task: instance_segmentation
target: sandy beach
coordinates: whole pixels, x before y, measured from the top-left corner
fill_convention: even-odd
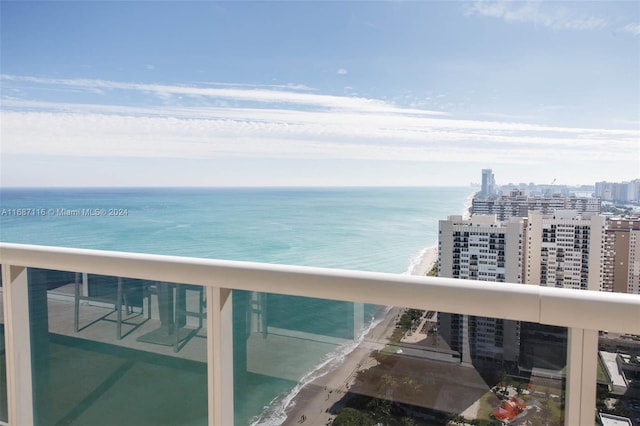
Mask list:
[[[438,259],[438,255],[437,246],[427,248],[422,252],[419,260],[412,271],[412,275],[426,275],[431,269]]]
[[[348,354],[340,365],[331,371],[302,388],[286,411],[287,417],[283,425],[294,425],[298,424],[311,425],[328,425],[335,416],[329,412],[343,397],[353,385],[358,372],[377,365],[376,359],[372,356],[374,351],[384,347],[395,328],[396,321],[403,308],[393,307],[388,312],[383,320],[366,335],[363,341],[355,350]],[[437,260],[437,247],[432,247],[423,251],[411,272],[414,275],[425,275]]]

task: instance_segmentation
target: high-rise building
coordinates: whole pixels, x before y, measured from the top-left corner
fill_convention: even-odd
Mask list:
[[[475,215],[468,219],[453,215],[439,224],[439,275],[443,277],[514,283],[518,283],[579,289],[599,290],[603,268],[601,249],[604,239],[604,216],[588,213],[580,214],[574,210],[560,210],[551,215],[531,211],[528,218],[511,217],[508,221],[498,221],[494,215]],[[475,364],[479,361],[514,363],[525,369],[537,367],[560,370],[566,361],[566,328],[444,313],[439,313],[438,331],[453,350],[460,352],[463,361]],[[634,238],[640,241],[640,232]]]
[[[539,212],[530,212],[526,225],[526,260],[525,283],[537,285],[577,289],[600,290],[603,271],[602,248],[604,241],[604,216],[589,214],[580,215],[576,211],[566,210],[560,210],[549,216]]]
[[[491,169],[482,169],[482,179],[481,196],[487,197],[495,194],[495,182],[494,175]]]
[[[495,216],[476,215],[470,219],[464,219],[460,216],[452,216],[439,222],[439,276],[445,277],[486,281],[518,283],[522,281],[523,228],[521,219],[514,219],[508,222],[497,222]],[[508,363],[517,363],[519,354],[519,325],[516,321],[462,315],[449,313],[439,313],[438,329],[441,336],[453,350],[460,352],[463,362],[474,363],[478,361],[502,361]]]
[[[604,181],[595,183],[595,195],[605,201],[620,202],[625,203],[629,202],[636,203],[640,201],[640,179],[636,179],[629,182],[608,182]]]
[[[525,271],[524,276],[526,284],[578,289],[599,290],[602,276],[602,246],[604,238],[604,217],[593,213],[579,213],[575,210],[557,210],[553,214],[531,211],[525,222]],[[556,370],[562,369],[566,362],[567,350],[567,328],[523,322],[521,326],[521,350],[519,367],[523,369],[541,368]]]
[[[527,217],[530,212],[537,211],[546,214],[551,214],[557,210],[575,210],[580,213],[590,213],[601,214],[601,202],[600,198],[588,197],[564,196],[557,194],[548,197],[538,196],[533,197],[527,196],[523,191],[516,189],[512,189],[508,195],[497,196],[493,197],[476,197],[472,198],[471,214],[495,214],[498,220],[507,220],[511,217]]]
[[[602,291],[627,293],[640,294],[640,219],[609,218],[606,222],[605,237],[603,256],[603,268]]]

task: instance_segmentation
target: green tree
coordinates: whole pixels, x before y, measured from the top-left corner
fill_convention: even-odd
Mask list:
[[[333,421],[333,425],[338,426],[374,426],[376,423],[375,419],[368,413],[364,412],[351,408],[344,408]]]
[[[400,426],[416,426],[416,422],[413,418],[409,417],[403,417],[400,421]]]
[[[427,276],[431,276],[436,277],[438,276],[438,262],[435,262],[431,269],[428,271]]]
[[[375,420],[384,424],[390,424],[392,421],[392,402],[386,399],[374,398],[366,405],[369,412],[374,418]]]

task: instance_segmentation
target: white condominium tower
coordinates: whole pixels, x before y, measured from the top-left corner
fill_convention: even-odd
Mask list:
[[[579,213],[574,210],[559,210],[550,215],[539,212],[529,212],[529,216],[525,223],[525,280],[526,284],[577,289],[599,290],[602,279],[602,248],[604,233],[604,217],[593,213]],[[536,367],[559,370],[566,364],[567,332],[564,328],[532,323],[521,322],[521,346],[520,367],[527,370]]]
[[[523,226],[521,218],[515,218],[507,222],[498,222],[494,215],[478,215],[466,220],[459,216],[451,216],[439,222],[439,276],[444,277],[485,281],[517,283],[522,283]],[[461,354],[462,361],[469,363],[479,361],[517,363],[519,355],[519,326],[517,322],[499,319],[459,315],[454,313],[439,313],[438,329],[441,336],[450,347]]]
[[[507,221],[497,221],[495,215],[475,215],[468,219],[453,215],[439,223],[439,276],[443,277],[512,283],[595,290],[600,290],[603,272],[604,216],[567,210],[563,210],[550,214],[530,211],[528,218],[511,218]],[[542,325],[439,313],[439,333],[452,350],[460,352],[462,361],[476,364],[480,361],[501,362],[507,364],[513,362],[524,368],[538,366],[560,370],[566,357],[566,331]],[[632,238],[640,238],[639,232]]]
[[[514,218],[506,223],[497,221],[495,215],[476,215],[469,219],[464,219],[460,216],[449,216],[447,220],[440,220],[439,225],[439,276],[455,278],[475,279],[484,281],[511,282],[522,283],[523,218]]]
[[[599,215],[584,213],[579,215],[576,211],[566,210],[560,210],[551,215],[538,212],[530,212],[526,225],[525,241],[526,265],[525,282],[529,284],[566,288],[596,290],[600,290],[603,276],[603,249],[605,229],[605,218]]]

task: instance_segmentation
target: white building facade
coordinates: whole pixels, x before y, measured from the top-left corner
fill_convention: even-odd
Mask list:
[[[562,210],[549,215],[538,212],[530,212],[526,225],[526,263],[525,282],[529,284],[562,288],[583,289],[600,291],[603,280],[603,258],[605,227],[605,220],[604,216],[592,214],[580,214],[576,211]]]
[[[496,282],[522,283],[523,224],[521,219],[514,219],[508,222],[498,222],[494,215],[478,215],[466,220],[459,216],[451,216],[439,222],[439,276],[444,277]],[[518,362],[520,344],[519,323],[500,319],[444,313],[440,313],[438,326],[440,334],[453,350],[460,352],[462,361],[469,363],[477,361],[501,361],[514,364]]]

